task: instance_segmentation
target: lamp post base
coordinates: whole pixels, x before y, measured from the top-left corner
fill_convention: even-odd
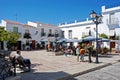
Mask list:
[[[98,53],[96,56],[96,63],[99,63],[98,58]]]

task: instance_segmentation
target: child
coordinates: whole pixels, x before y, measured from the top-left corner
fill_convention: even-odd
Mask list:
[[[81,47],[80,52],[80,61],[83,62],[84,60],[85,49]]]

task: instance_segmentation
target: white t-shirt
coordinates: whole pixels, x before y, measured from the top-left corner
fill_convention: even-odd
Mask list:
[[[19,54],[15,54],[15,58],[18,58],[20,55]]]
[[[76,54],[80,54],[80,51],[79,50],[81,49],[77,48],[76,49]]]

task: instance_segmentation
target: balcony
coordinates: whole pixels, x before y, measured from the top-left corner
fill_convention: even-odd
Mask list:
[[[41,33],[41,37],[46,36],[46,33]]]
[[[23,38],[30,39],[31,39],[31,34],[29,33],[24,33],[24,34]]]
[[[54,37],[54,34],[50,33],[48,33],[48,37]]]
[[[108,21],[107,19],[107,24],[110,30],[111,29],[120,28],[119,23],[119,22],[118,18],[112,18]]]

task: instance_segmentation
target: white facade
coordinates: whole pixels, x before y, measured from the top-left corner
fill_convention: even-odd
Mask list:
[[[104,33],[109,36],[112,36],[109,34],[113,34],[111,32],[112,29],[116,35],[119,36],[120,36],[120,6],[107,9],[106,10],[105,6],[102,6],[102,11],[103,21],[102,19],[103,23],[99,24],[98,27],[98,34]],[[64,32],[65,38],[76,38],[81,39],[82,37],[82,36],[90,34],[89,33],[89,31],[91,31],[91,35],[94,36],[96,36],[96,33],[95,28],[96,30],[95,26],[96,27],[92,20],[88,20],[87,18],[87,20],[82,22],[77,22],[75,19],[75,23],[65,24],[59,25],[59,26]]]
[[[68,39],[71,38],[81,39],[82,37],[83,36],[91,34],[92,36],[96,36],[96,26],[93,22],[92,20],[88,20],[88,17],[87,20],[82,22],[77,22],[75,19],[75,23],[73,23],[67,24],[67,23],[60,25],[57,27],[53,25],[41,23],[39,22],[30,22],[29,20],[27,24],[22,24],[17,22],[5,20],[2,20],[0,26],[4,26],[7,31],[9,31],[13,32],[16,27],[17,31],[17,32],[21,34],[21,38],[18,40],[22,43],[21,45],[26,43],[26,39],[23,37],[26,31],[28,31],[31,35],[31,37],[30,42],[35,41],[35,45],[37,43],[41,43],[40,41],[46,38],[51,39],[53,39],[51,38],[55,36],[48,37],[49,34],[54,35],[55,31],[57,30],[59,35],[59,39],[61,37],[63,37],[63,33],[64,33],[64,37]],[[120,6],[115,7],[111,8],[108,8],[108,9],[104,6],[102,6],[102,11],[101,11],[103,18],[102,23],[98,25],[98,34],[104,33],[109,36],[111,36],[115,35],[120,36]]]
[[[69,24],[63,25],[59,25],[59,26],[64,32],[65,38],[68,38],[69,40],[69,32],[71,29],[72,33],[72,37],[70,38],[74,38],[81,39],[82,37],[82,36],[90,34],[89,33],[90,30],[93,36],[95,36],[95,26],[93,22],[91,21],[83,21],[85,22],[80,22]]]
[[[110,36],[111,32],[110,34],[111,30],[114,30],[116,34],[116,35],[120,35],[120,6],[107,9],[106,10],[105,6],[102,6],[103,22],[103,25],[101,26],[103,26],[107,29],[104,29],[100,30],[104,33],[108,34],[110,37],[111,35]]]
[[[50,31],[51,31],[51,32],[53,35],[52,37],[54,37],[54,35],[55,30],[57,30],[60,38],[61,36],[61,30],[57,27],[52,25],[40,23],[32,22],[28,21],[28,23],[26,24],[22,24],[18,22],[10,21],[6,20],[2,20],[0,26],[1,26],[5,27],[5,30],[8,31],[12,32],[16,32],[20,34],[21,34],[21,36],[19,40],[21,43],[21,48],[23,44],[26,44],[26,40],[28,39],[24,38],[24,34],[27,32],[29,32],[31,36],[31,39],[29,39],[30,43],[34,43],[34,46],[35,48],[37,43],[41,44],[41,40],[47,38],[48,38],[48,35]],[[42,31],[44,28],[44,34],[46,35],[42,35]],[[4,50],[6,47],[6,45],[4,45]],[[51,37],[50,35],[49,38],[51,38]]]

